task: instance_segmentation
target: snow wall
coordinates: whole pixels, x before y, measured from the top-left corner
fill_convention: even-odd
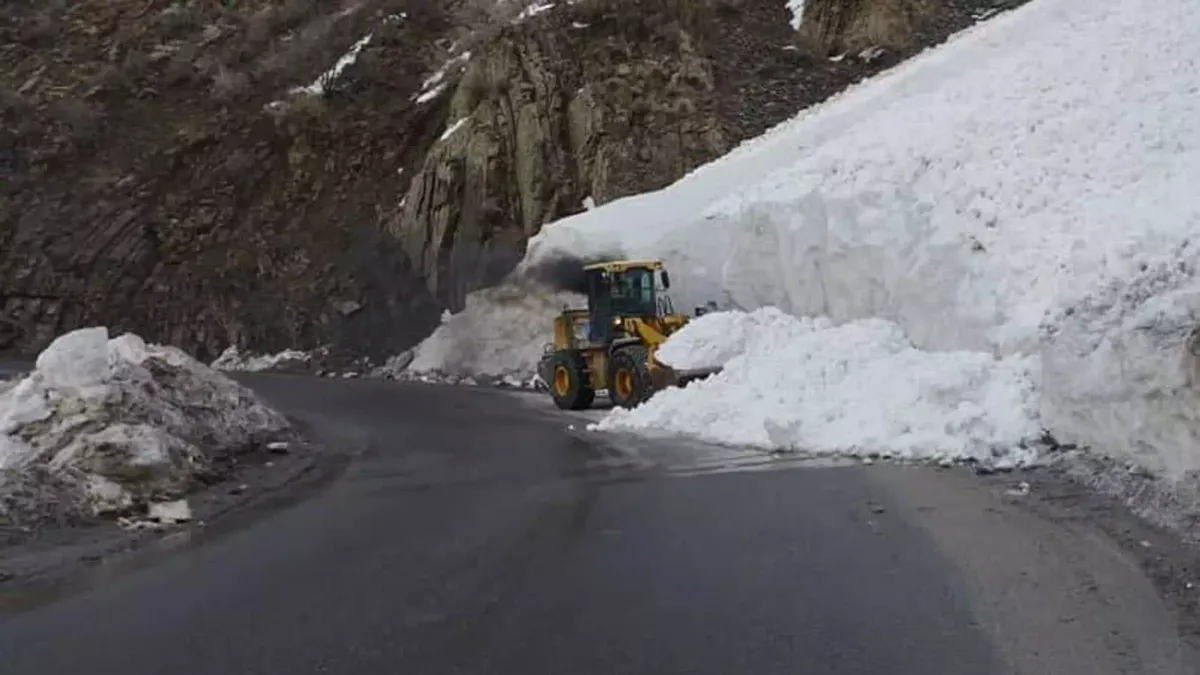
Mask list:
[[[1083,0],[1035,0],[798,116],[661,191],[620,200],[545,227],[515,275],[518,279],[563,250],[578,254],[618,248],[639,257],[662,256],[672,270],[675,305],[686,309],[709,300],[744,309],[773,305],[793,314],[830,317],[835,323],[876,316],[897,322],[917,347],[927,350],[968,350],[1042,357],[1042,420],[1060,440],[1084,443],[1178,477],[1197,464],[1194,370],[1187,340],[1196,321],[1195,253],[1187,241],[1200,232],[1200,207],[1193,180],[1200,176],[1200,86],[1194,74],[1200,58],[1200,4],[1190,0],[1139,0],[1101,4]],[[440,356],[463,352],[445,343],[455,335],[502,337],[512,324],[548,327],[556,303],[529,300],[501,311],[488,303],[484,292],[417,349],[413,369],[454,368]],[[478,372],[531,371],[546,333],[489,349],[470,363]]]

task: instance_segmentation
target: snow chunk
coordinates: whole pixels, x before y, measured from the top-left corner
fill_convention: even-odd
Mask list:
[[[47,387],[70,393],[83,398],[102,396],[105,392],[105,380],[109,372],[108,353],[108,331],[104,328],[87,328],[68,333],[55,339],[37,358],[36,367]]]
[[[702,347],[707,354],[731,355],[721,373],[681,389],[667,389],[634,410],[614,410],[594,429],[680,434],[711,442],[823,454],[872,455],[925,460],[974,460],[994,467],[1032,464],[1037,454],[1024,445],[1041,433],[1037,415],[1036,359],[1025,357],[998,358],[979,352],[926,352],[915,349],[896,324],[875,318],[831,327],[826,319],[796,319],[775,310],[752,313],[734,312],[702,318],[667,341]],[[713,330],[721,326],[734,328],[726,334]]]
[[[165,524],[176,524],[190,521],[192,517],[190,506],[186,500],[175,500],[177,501],[152,503],[148,506],[147,518]]]
[[[50,416],[51,410],[46,400],[45,393],[32,379],[26,378],[0,392],[0,435],[11,433],[21,426],[42,420]]]
[[[32,447],[23,441],[0,432],[0,471],[17,468],[25,464],[35,453]]]

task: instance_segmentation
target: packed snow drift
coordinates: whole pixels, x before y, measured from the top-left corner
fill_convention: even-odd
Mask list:
[[[672,273],[676,307],[693,307],[709,300],[744,310],[773,305],[794,316],[824,316],[835,326],[872,318],[891,320],[924,355],[894,353],[898,334],[880,329],[863,333],[881,342],[872,348],[901,384],[880,386],[910,403],[927,368],[946,378],[969,378],[945,352],[1001,356],[996,364],[971,371],[999,383],[1041,358],[1041,414],[1049,432],[1177,474],[1197,465],[1194,383],[1186,343],[1196,321],[1196,280],[1189,275],[1161,276],[1187,258],[1186,242],[1200,233],[1200,205],[1193,182],[1200,173],[1200,39],[1200,4],[1192,0],[1131,0],[1114,4],[1079,0],[1039,0],[1003,14],[795,118],[663,190],[614,202],[548,226],[533,240],[516,276],[565,250],[580,255],[617,247],[639,257],[663,257]],[[412,368],[450,368],[458,324],[475,340],[497,338],[472,368],[532,372],[537,354],[527,334],[506,344],[504,334],[515,321],[550,327],[544,314],[500,314],[483,293],[420,348],[429,357]],[[785,396],[768,389],[794,386],[747,362],[767,358],[752,338],[746,344],[692,345],[694,349],[729,349],[730,365],[745,364],[721,382],[764,398]],[[1007,431],[1013,399],[968,388],[964,402],[991,406],[979,423]],[[783,435],[787,443],[834,438],[845,417],[802,416],[802,431]],[[655,408],[617,417],[608,426],[633,424]],[[858,422],[874,431],[891,428],[881,407],[881,419]],[[965,436],[944,451],[976,453]],[[781,353],[800,360],[809,354],[780,344]],[[756,430],[739,441],[757,443],[765,437]],[[802,413],[778,410],[780,424]],[[897,434],[897,452],[912,447]],[[672,392],[659,406],[688,394]],[[894,368],[914,369],[901,378]]]
[[[1013,356],[999,359],[981,352],[925,352],[915,349],[895,323],[879,319],[867,319],[834,326],[826,319],[797,319],[772,307],[749,313],[736,312],[705,315],[686,327],[668,342],[662,360],[677,368],[723,365],[722,372],[681,389],[667,389],[633,410],[616,410],[595,429],[677,433],[708,441],[819,453],[958,461],[973,460],[989,466],[1016,466],[1031,463],[1035,454],[1025,446],[1041,434],[1037,413],[1036,358]],[[695,350],[678,349],[680,345],[699,344]]]
[[[106,328],[88,328],[62,335],[40,354],[32,374],[0,391],[0,514],[10,522],[35,519],[50,509],[60,516],[118,512],[136,505],[178,496],[213,474],[217,461],[263,445],[287,430],[290,424],[246,389],[174,348],[150,345],[131,333],[110,340]]]

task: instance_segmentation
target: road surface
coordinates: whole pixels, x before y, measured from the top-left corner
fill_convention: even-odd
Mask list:
[[[606,444],[582,430],[583,419],[549,410],[542,398],[496,391],[255,375],[246,380],[276,404],[312,419],[323,436],[356,455],[344,473],[325,489],[290,507],[261,514],[228,533],[133,570],[94,579],[69,595],[0,617],[0,671],[5,675],[259,675],[445,673],[610,675],[615,673],[929,675],[1165,673],[1195,675],[1170,613],[1132,560],[1090,529],[1042,521],[965,473],[922,468],[765,464],[754,454],[618,439]]]

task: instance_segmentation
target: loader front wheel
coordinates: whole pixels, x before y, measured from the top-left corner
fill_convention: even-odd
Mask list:
[[[619,349],[611,355],[608,378],[610,389],[610,396],[614,404],[626,408],[632,408],[651,397],[654,391],[648,365],[648,357],[646,349],[640,346],[632,346]]]
[[[585,359],[579,352],[572,350],[564,350],[556,353],[551,357],[549,367],[550,379],[548,383],[553,400],[560,409],[579,410],[588,408],[594,400],[595,392],[591,387]]]

